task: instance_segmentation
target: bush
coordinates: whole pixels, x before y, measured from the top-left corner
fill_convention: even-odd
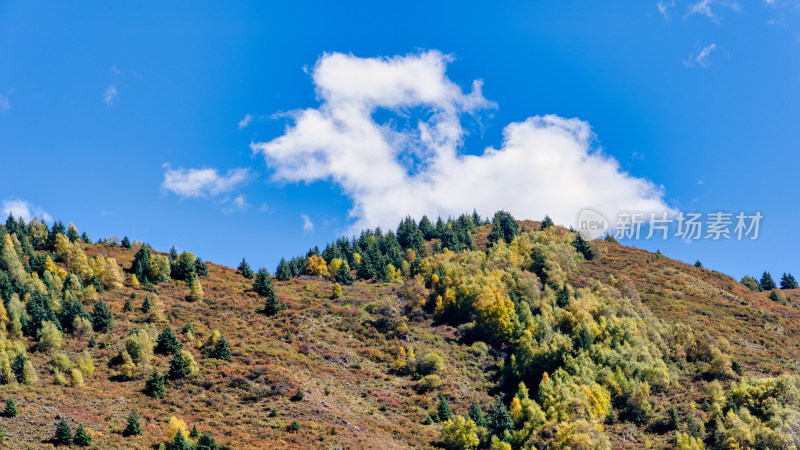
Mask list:
[[[427,354],[421,359],[417,361],[416,366],[416,372],[420,375],[424,376],[432,374],[438,371],[442,368],[443,362],[442,356],[437,352],[432,352]]]
[[[83,375],[81,371],[79,369],[75,368],[76,369],[72,369],[70,373],[71,377],[70,385],[74,387],[76,387],[83,386],[84,382]]]
[[[44,321],[37,333],[38,345],[38,349],[42,351],[47,351],[60,348],[62,343],[62,333],[54,323],[49,321]]]
[[[420,380],[414,387],[415,391],[420,394],[423,394],[434,390],[439,388],[442,383],[440,377],[437,375],[427,375]]]
[[[93,374],[95,369],[94,367],[92,358],[88,350],[84,350],[81,355],[81,357],[78,361],[78,367],[84,377],[91,377]]]
[[[332,291],[331,298],[333,299],[337,299],[341,297],[342,297],[342,286],[338,283],[333,283],[332,287]]]
[[[740,281],[740,283],[752,291],[757,292],[763,291],[762,290],[760,283],[752,277],[745,275]]]
[[[296,402],[298,401],[302,401],[305,395],[302,391],[303,390],[298,389],[294,395],[290,398],[290,401]]]

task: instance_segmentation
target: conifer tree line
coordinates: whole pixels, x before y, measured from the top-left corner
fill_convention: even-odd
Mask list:
[[[780,285],[776,284],[772,276],[768,271],[764,271],[759,280],[746,274],[739,282],[751,290],[756,292],[769,291],[773,291],[779,288],[784,290],[789,289],[797,289],[799,286],[797,281],[794,276],[788,273],[783,273],[780,279]]]

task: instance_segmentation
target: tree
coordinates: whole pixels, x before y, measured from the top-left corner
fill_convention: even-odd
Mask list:
[[[418,253],[425,241],[423,234],[413,219],[409,215],[406,218],[402,220],[398,227],[396,235],[398,242],[403,249],[411,249]]]
[[[57,425],[55,435],[53,439],[53,443],[57,446],[61,445],[70,446],[72,443],[72,431],[70,426],[66,420],[62,419]]]
[[[593,260],[594,255],[588,243],[584,240],[580,234],[578,234],[573,242],[573,245],[577,251],[583,255],[586,260]]]
[[[485,426],[485,419],[482,411],[477,401],[473,401],[469,408],[468,415],[471,420],[478,426]]]
[[[571,295],[566,285],[557,293],[556,303],[558,307],[565,309],[570,305]]]
[[[61,346],[63,336],[61,332],[55,324],[49,321],[45,321],[37,332],[38,348],[41,351],[46,351],[60,348]]]
[[[206,433],[203,433],[200,437],[197,443],[196,450],[217,450],[220,448],[216,442],[213,437]]]
[[[152,307],[152,304],[149,296],[145,296],[143,303],[141,308],[142,312],[146,314],[150,312]]]
[[[253,272],[250,267],[245,258],[243,258],[237,269],[241,275],[248,279],[252,279],[253,277]],[[282,263],[285,263],[285,259],[281,259]]]
[[[171,274],[172,278],[184,281],[188,281],[195,275],[195,257],[193,253],[184,251],[180,254],[175,262],[172,266]]]
[[[197,427],[196,424],[193,424],[193,427],[189,435],[189,437],[195,439],[199,437],[200,435]]]
[[[192,450],[192,446],[182,432],[178,432],[172,442],[168,444],[167,449],[170,450]]]
[[[92,442],[92,437],[86,430],[83,425],[79,425],[78,429],[76,430],[75,435],[73,439],[74,444],[80,447],[86,447],[91,446]]]
[[[204,299],[204,294],[202,286],[198,278],[194,277],[191,282],[190,287],[190,292],[189,299],[192,301],[198,301]]]
[[[155,351],[157,353],[166,355],[169,354],[178,354],[182,348],[174,332],[170,327],[166,327],[158,336]]]
[[[774,281],[769,272],[765,271],[762,275],[760,282],[760,285],[763,291],[770,291],[777,288],[777,286]]]
[[[494,216],[492,223],[492,229],[489,235],[489,242],[496,243],[502,240],[509,244],[519,233],[519,224],[510,213],[503,211],[498,211]]]
[[[424,214],[419,223],[418,227],[423,236],[424,240],[430,240],[435,238],[435,230],[433,224],[427,216]]]
[[[136,276],[140,283],[146,283],[155,281],[149,279],[151,272],[151,250],[149,245],[143,244],[135,254],[131,269],[134,275]]]
[[[229,345],[227,341],[224,337],[220,337],[217,341],[214,347],[210,353],[210,356],[213,358],[219,359],[227,361],[231,361],[231,351]]]
[[[133,306],[130,300],[130,298],[126,298],[125,304],[124,305],[123,310],[127,312],[132,312],[133,310]]]
[[[113,328],[113,316],[107,304],[101,300],[98,300],[92,313],[92,321],[93,329],[98,332],[101,332],[109,330]]]
[[[439,420],[443,421],[448,420],[452,418],[452,412],[449,403],[444,395],[440,397],[440,400],[437,407],[437,412]]]
[[[6,407],[4,411],[4,416],[9,417],[16,417],[19,412],[15,400],[11,397],[6,398]]]
[[[698,259],[694,264],[695,267],[699,268],[703,268],[703,265]]]
[[[168,377],[173,380],[185,378],[197,372],[198,370],[197,364],[191,354],[187,350],[182,350],[170,360]]]
[[[255,276],[255,279],[252,286],[253,291],[259,295],[263,297],[269,297],[275,295],[274,287],[269,273],[266,268],[260,268]]]
[[[128,417],[126,427],[123,432],[123,436],[131,436],[142,435],[143,433],[138,415],[135,409],[133,409]]]
[[[131,242],[128,237],[129,236],[124,236],[124,237],[121,243],[121,246],[126,249],[131,249],[132,247]]]
[[[23,353],[19,353],[15,358],[12,364],[11,363],[11,368],[16,378],[18,383],[24,383],[26,376],[26,369],[28,361],[26,357]]]
[[[790,274],[784,273],[781,278],[780,284],[782,289],[798,289],[798,283],[794,277]]]
[[[752,277],[745,274],[740,281],[740,283],[752,291],[756,292],[760,292],[763,290],[759,282]]]
[[[452,450],[472,450],[477,448],[480,442],[476,432],[477,428],[473,420],[465,418],[461,416],[455,416],[452,420],[448,420],[442,428],[442,443],[445,449]]]
[[[276,270],[276,278],[280,281],[287,281],[293,278],[293,274],[291,266],[286,260],[285,258],[281,258],[281,259]],[[252,270],[251,275],[247,278],[252,278]]]
[[[355,279],[347,262],[348,261],[344,261],[339,267],[335,275],[335,280],[342,285],[351,286],[355,281]]]
[[[198,258],[195,259],[194,271],[197,276],[209,277],[208,267],[206,263],[198,257]]]
[[[541,230],[545,230],[549,228],[554,225],[554,223],[551,218],[547,214],[542,221],[541,224]]]
[[[489,415],[487,423],[489,429],[495,434],[499,436],[502,436],[505,430],[513,429],[514,423],[506,407],[500,398],[489,408]]]
[[[151,376],[146,380],[144,389],[144,393],[149,396],[155,398],[161,398],[164,394],[164,386],[165,380],[164,376],[160,375],[157,370],[153,370]]]
[[[670,405],[669,416],[669,425],[672,430],[677,430],[679,426],[679,418],[676,410],[674,406],[675,405]]]

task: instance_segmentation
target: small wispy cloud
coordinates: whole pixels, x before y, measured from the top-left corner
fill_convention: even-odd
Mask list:
[[[301,214],[301,216],[303,220],[303,231],[306,232],[313,232],[314,230],[314,225],[310,218],[305,214]]]
[[[223,202],[226,206],[221,210],[225,214],[231,214],[237,212],[243,212],[248,210],[252,205],[246,201],[246,198],[244,194],[236,196],[233,200],[227,199]]]
[[[113,106],[117,102],[119,97],[117,89],[115,85],[110,85],[104,92],[103,99],[105,103],[109,106]]]
[[[710,55],[717,47],[715,43],[711,44],[700,49],[697,53],[691,53],[687,60],[683,61],[684,65],[688,67],[692,67],[696,64],[705,69],[711,66]]]
[[[254,118],[254,116],[250,114],[246,114],[245,117],[238,122],[238,129],[242,129],[246,127],[251,123]]]
[[[663,1],[659,1],[656,5],[659,12],[664,18],[667,22],[671,19],[669,10],[675,6],[675,2],[673,1],[667,2]]]
[[[10,98],[11,94],[13,94],[14,90],[10,88],[5,95],[0,94],[0,111],[6,111],[11,109]]]
[[[699,15],[706,17],[715,23],[719,23],[721,19],[720,15],[716,11],[715,13],[716,6],[729,9],[737,12],[741,11],[741,6],[735,1],[732,2],[719,0],[701,0],[690,5],[686,16]]]
[[[35,217],[50,223],[53,217],[41,208],[32,204],[29,202],[16,197],[11,197],[6,199],[2,203],[2,216],[6,218],[9,214],[16,218],[22,217],[26,222],[30,222]]]
[[[164,179],[161,185],[163,189],[174,193],[180,197],[186,198],[212,197],[232,190],[237,187],[246,183],[251,178],[251,171],[245,168],[241,168],[229,170],[225,175],[220,175],[217,170],[212,168],[194,169],[187,169],[181,168],[173,169],[166,163],[162,166],[165,168]],[[242,196],[240,201],[244,201],[244,196]]]

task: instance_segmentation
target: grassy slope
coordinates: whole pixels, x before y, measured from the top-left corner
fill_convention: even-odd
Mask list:
[[[358,282],[344,289],[344,298],[330,300],[330,282],[322,280],[296,280],[275,283],[278,294],[291,308],[270,319],[257,312],[263,302],[247,289],[251,283],[229,268],[209,263],[210,279],[202,279],[206,300],[193,303],[186,301],[189,288],[179,281],[160,285],[158,296],[177,333],[188,320],[196,326],[193,343],[179,336],[200,364],[200,374],[189,381],[169,386],[165,398],[156,400],[141,394],[143,380],[121,382],[108,380],[117,372],[108,362],[118,353],[131,329],[137,327],[144,316],[137,310],[148,291],[136,289],[135,312],[123,312],[123,303],[135,289],[127,288],[101,294],[115,314],[115,330],[98,336],[98,342],[108,342],[108,347],[91,349],[97,371],[82,388],[54,386],[47,367],[51,356],[33,351],[32,356],[40,380],[36,387],[3,386],[4,394],[17,398],[21,416],[1,419],[12,442],[38,446],[53,434],[58,413],[95,430],[95,444],[101,448],[141,448],[153,446],[164,439],[169,415],[175,415],[233,448],[273,447],[284,448],[392,448],[423,447],[439,437],[438,427],[419,424],[435,406],[436,394],[416,395],[410,378],[388,375],[396,345],[413,345],[418,354],[437,349],[445,356],[442,391],[451,394],[453,410],[462,415],[474,397],[485,406],[491,401],[486,393],[497,357],[491,353],[471,352],[456,340],[453,327],[435,326],[429,322],[411,322],[408,342],[388,338],[370,329],[372,317],[363,307],[375,300],[396,301],[395,285]],[[579,286],[594,278],[606,281],[611,276],[634,287],[656,316],[667,321],[679,321],[730,339],[732,353],[752,375],[796,370],[800,362],[799,310],[770,301],[765,293],[753,293],[726,276],[637,249],[596,241],[597,259],[584,263],[572,281]],[[231,343],[234,357],[231,364],[205,358],[195,345],[203,343],[215,328]],[[667,443],[652,430],[636,430],[628,424],[610,429],[615,446],[638,446],[647,435],[657,444]],[[145,436],[124,439],[120,434],[131,407],[138,408]],[[101,245],[88,248],[87,253],[102,252],[129,268],[135,251]],[[670,396],[701,399],[693,379],[687,377]],[[88,338],[67,337],[63,349],[74,357],[87,346]],[[156,354],[153,363],[162,373],[167,370],[168,358]],[[486,245],[486,227],[475,236],[478,249]],[[303,427],[297,434],[285,429],[294,420]],[[300,388],[306,395],[302,401],[292,402],[290,398]],[[523,229],[536,227],[535,222],[523,222]],[[800,290],[787,295],[800,299]]]

